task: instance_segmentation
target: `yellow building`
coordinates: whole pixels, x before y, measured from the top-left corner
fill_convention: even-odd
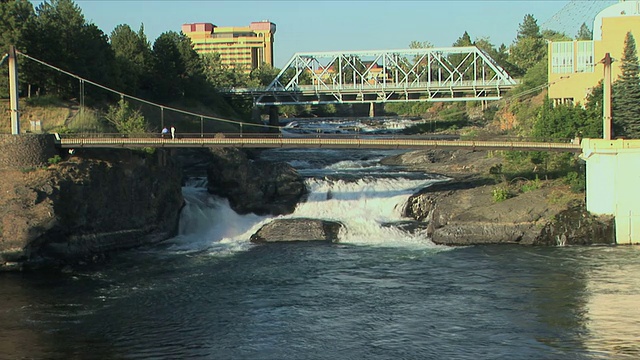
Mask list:
[[[253,22],[247,27],[218,27],[210,23],[195,23],[182,25],[182,32],[189,37],[194,45],[194,49],[198,54],[219,53],[223,64],[233,68],[242,68],[247,72],[259,67],[264,63],[273,66],[273,46],[276,24],[266,21]]]
[[[587,41],[571,41],[549,42],[548,46],[549,54],[548,72],[549,90],[549,97],[555,104],[562,103],[576,103],[585,104],[587,96],[603,77],[604,71],[601,62],[607,52],[614,60],[612,67],[612,81],[616,80],[621,73],[619,61],[622,57],[625,37],[628,32],[632,32],[637,48],[640,48],[640,1],[622,1],[603,10],[595,17],[593,27],[593,40]]]

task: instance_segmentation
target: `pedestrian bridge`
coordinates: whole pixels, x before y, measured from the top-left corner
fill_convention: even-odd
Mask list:
[[[405,135],[405,136],[338,135],[332,134],[304,135],[298,135],[294,137],[286,137],[281,134],[266,133],[234,134],[225,133],[211,134],[201,134],[181,134],[179,138],[173,139],[167,139],[152,135],[142,135],[130,137],[124,137],[120,134],[96,134],[80,136],[64,134],[56,134],[56,145],[61,148],[184,148],[205,147],[267,148],[354,148],[403,149],[450,149],[495,150],[543,151],[580,153],[581,149],[579,144],[571,142],[546,142],[516,141],[491,141],[461,140],[442,137]]]
[[[319,104],[409,102],[418,101],[482,101],[499,100],[505,91],[512,88],[518,83],[484,51],[475,46],[393,50],[322,52],[296,53],[268,86],[260,88],[237,88],[222,90],[227,93],[253,96],[255,105],[259,106],[272,105],[294,105]]]

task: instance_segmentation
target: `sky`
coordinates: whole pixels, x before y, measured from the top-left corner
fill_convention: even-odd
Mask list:
[[[336,1],[293,0],[271,1],[217,0],[213,1],[125,0],[76,0],[87,22],[93,23],[108,35],[117,25],[128,24],[135,32],[144,24],[145,34],[152,43],[162,33],[168,31],[180,32],[182,23],[208,22],[220,26],[248,26],[251,21],[269,20],[277,25],[274,43],[274,65],[281,69],[296,52],[403,49],[408,48],[411,41],[427,41],[438,47],[451,46],[466,30],[473,39],[487,37],[495,46],[512,44],[516,37],[519,26],[526,14],[532,14],[542,28],[548,25],[573,37],[584,20],[591,27],[592,18],[599,10],[617,1],[515,0],[486,1],[482,0],[410,0],[354,0]],[[36,7],[42,1],[32,1]]]

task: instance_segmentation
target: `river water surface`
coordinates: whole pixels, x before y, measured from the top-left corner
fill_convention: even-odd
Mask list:
[[[70,269],[60,273],[0,273],[0,359],[482,359],[640,359],[640,247],[537,247],[501,246],[444,247],[434,245],[421,231],[407,232],[393,225],[407,221],[399,214],[409,194],[442,178],[379,166],[378,160],[393,151],[271,150],[262,157],[291,162],[307,179],[310,198],[288,217],[306,216],[340,221],[346,226],[337,244],[302,243],[251,245],[247,238],[271,218],[234,213],[225,200],[206,194],[203,181],[196,178],[182,190],[188,203],[182,213],[179,236],[159,246],[116,254],[104,265]]]

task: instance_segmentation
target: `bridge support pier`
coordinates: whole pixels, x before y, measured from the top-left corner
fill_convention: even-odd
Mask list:
[[[374,117],[376,116],[375,111],[375,103],[373,102],[370,103],[369,112],[369,117]]]
[[[640,179],[640,140],[632,140],[582,139],[582,157],[586,162],[586,199],[587,209],[590,213],[611,215],[615,216],[616,240],[617,244],[640,244],[640,193],[637,189]]]
[[[269,125],[271,126],[270,131],[273,132],[277,132],[277,127],[281,126],[280,125],[279,120],[279,110],[277,106],[273,105],[269,106]]]

